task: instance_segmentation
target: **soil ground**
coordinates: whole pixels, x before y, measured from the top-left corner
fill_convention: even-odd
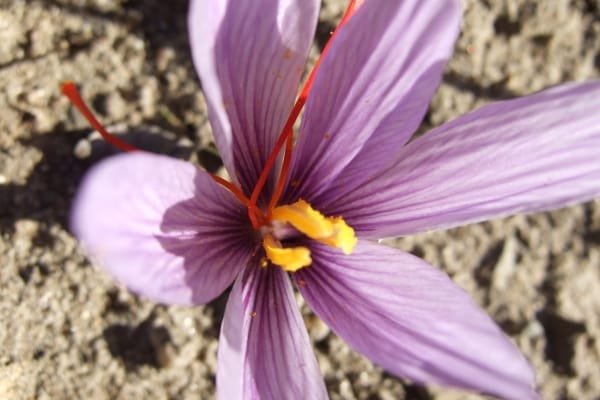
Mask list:
[[[66,224],[72,199],[85,170],[111,151],[92,137],[88,125],[59,93],[58,84],[67,78],[76,82],[102,120],[135,142],[141,140],[158,151],[188,158],[213,171],[219,170],[199,84],[191,63],[186,28],[187,0],[0,0],[0,277],[0,399],[189,399],[213,397],[218,333],[226,298],[222,297],[205,307],[190,308],[161,306],[138,297],[119,286],[87,260]],[[543,214],[515,217],[389,241],[443,268],[482,305],[512,338],[535,367],[540,391],[545,399],[600,399],[600,201]],[[465,0],[464,28],[423,128],[434,126],[487,102],[523,95],[566,81],[596,78],[600,75],[600,0]],[[419,387],[391,376],[353,352],[308,311],[303,310],[331,399],[477,399],[482,397],[442,388]],[[345,1],[324,0],[313,58],[342,12]]]

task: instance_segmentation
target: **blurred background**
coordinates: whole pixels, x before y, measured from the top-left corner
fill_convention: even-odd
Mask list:
[[[216,173],[222,168],[214,147],[200,86],[191,62],[186,26],[187,0],[0,0],[0,399],[189,399],[213,397],[218,332],[225,305],[226,295],[204,307],[190,308],[161,306],[138,297],[119,286],[87,260],[67,227],[72,198],[86,169],[113,151],[100,140],[60,93],[59,83],[68,79],[77,82],[83,95],[103,122],[131,142],[198,163]],[[600,201],[544,214],[514,217],[456,229],[388,241],[444,269],[486,309],[535,366],[540,391],[545,399],[599,399],[600,391]],[[527,94],[565,81],[597,78],[600,74],[600,0],[463,0],[465,14],[462,32],[440,88],[423,123],[423,131],[488,102]],[[303,306],[303,311],[331,399],[480,399],[484,397],[446,389],[417,387],[391,376],[350,350]],[[346,5],[346,0],[324,0],[312,57],[316,57]]]

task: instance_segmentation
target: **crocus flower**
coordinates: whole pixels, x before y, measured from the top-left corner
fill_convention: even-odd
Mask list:
[[[600,194],[600,84],[596,82],[567,84],[523,98],[487,105],[408,142],[424,115],[459,31],[461,9],[457,0],[370,0],[352,3],[313,80],[294,146],[289,133],[294,100],[317,20],[319,0],[192,0],[189,16],[190,38],[195,64],[202,82],[214,136],[232,183],[226,182],[187,162],[137,151],[109,159],[94,167],[80,189],[72,218],[73,228],[88,250],[115,278],[136,292],[163,303],[195,305],[210,302],[233,283],[221,329],[218,355],[217,394],[222,399],[325,399],[327,393],[294,297],[293,284],[316,314],[357,351],[395,375],[417,382],[466,388],[512,399],[536,398],[533,372],[524,358],[491,319],[443,273],[415,256],[378,244],[375,239],[456,226],[514,213],[537,212],[591,199]],[[286,138],[285,155],[272,150],[279,138]],[[272,154],[280,155],[274,169]]]

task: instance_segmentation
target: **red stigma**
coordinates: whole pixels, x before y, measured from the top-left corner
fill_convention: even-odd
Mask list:
[[[104,127],[96,118],[92,112],[82,99],[76,86],[72,81],[67,81],[61,84],[61,91],[81,113],[87,120],[92,127],[101,134],[101,135],[108,143],[121,150],[127,152],[139,150],[137,148],[113,135],[108,132]]]
[[[323,57],[327,54],[329,47],[339,30],[350,18],[365,0],[351,0],[340,22],[331,36],[304,85],[277,140],[273,149],[270,154],[249,198],[245,195],[241,189],[234,184],[220,177],[210,174],[215,181],[230,191],[248,210],[248,215],[253,227],[257,229],[270,221],[272,212],[281,196],[288,177],[293,149],[293,126],[306,102],[309,93]],[[89,123],[108,143],[121,150],[127,152],[139,150],[132,145],[120,139],[107,131],[83,100],[75,84],[69,80],[61,84],[61,91],[81,113]],[[257,206],[257,201],[278,156],[285,145],[286,146],[281,170],[265,215]]]
[[[282,194],[289,172],[293,148],[293,126],[306,102],[307,98],[312,86],[313,82],[322,60],[326,55],[332,42],[343,25],[345,25],[350,18],[365,0],[351,0],[338,25],[328,41],[323,51],[317,60],[303,87],[293,108],[268,158],[250,197],[248,205],[248,214],[254,228],[257,229],[260,227],[256,213],[257,208],[256,203],[279,154],[285,144],[286,146],[281,170],[266,212],[266,217],[267,221],[270,219],[273,209],[277,204]]]
[[[93,128],[100,133],[104,140],[115,147],[125,152],[137,151],[138,149],[132,145],[120,139],[107,131],[94,115],[82,98],[75,84],[71,81],[67,81],[61,84],[61,91],[82,114]],[[218,176],[210,174],[213,179],[219,184],[223,186],[227,189],[244,205],[248,205],[249,200],[239,188],[230,182]],[[263,216],[259,209],[253,212],[262,220]]]

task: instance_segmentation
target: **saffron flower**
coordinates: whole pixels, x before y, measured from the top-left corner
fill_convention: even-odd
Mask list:
[[[204,89],[215,140],[233,182],[224,181],[187,162],[142,152],[131,152],[103,161],[89,173],[77,197],[72,218],[73,230],[103,267],[133,291],[165,304],[207,304],[233,284],[221,328],[218,354],[217,395],[223,399],[327,399],[327,392],[294,298],[294,285],[314,312],[354,349],[393,374],[417,382],[465,388],[511,399],[536,398],[534,374],[528,363],[497,325],[441,271],[412,255],[378,244],[375,239],[451,227],[515,213],[536,212],[592,199],[600,194],[600,84],[596,82],[568,84],[515,100],[489,104],[408,142],[421,122],[458,34],[461,10],[458,0],[352,1],[321,62],[294,107],[294,100],[318,18],[319,0],[192,0],[189,16],[190,39],[194,61]],[[291,128],[305,100],[304,115],[295,139]]]

